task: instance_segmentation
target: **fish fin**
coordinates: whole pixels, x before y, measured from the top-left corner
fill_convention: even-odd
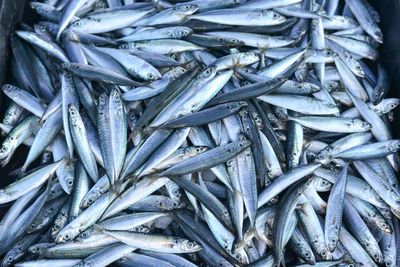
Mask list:
[[[285,267],[286,267],[285,260],[284,261],[284,257],[282,254],[280,261],[282,266]],[[283,260],[282,261],[282,259],[283,259]]]
[[[119,199],[120,197],[122,192],[121,191],[122,183],[118,178],[114,183],[112,187],[113,192]]]
[[[28,165],[29,164],[25,164],[19,169],[20,173],[17,175],[16,173],[17,177],[17,180],[20,180],[25,175]],[[12,172],[14,172],[13,170]]]

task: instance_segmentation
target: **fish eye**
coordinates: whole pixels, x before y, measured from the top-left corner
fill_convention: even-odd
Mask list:
[[[10,263],[15,259],[11,256],[9,256],[7,259],[8,262]]]
[[[115,91],[113,96],[115,100],[118,100],[116,101],[120,100],[120,93],[119,95],[118,91]]]
[[[73,180],[72,179],[68,179],[67,182],[68,185],[71,186],[73,185]]]
[[[71,236],[69,234],[65,234],[64,239],[65,240],[67,241],[71,239]]]
[[[73,25],[77,27],[79,27],[81,24],[82,23],[78,20],[74,22]]]
[[[147,77],[149,80],[153,80],[154,79],[154,75],[150,73],[147,75]]]
[[[274,19],[276,19],[280,16],[278,14],[274,13],[273,16]]]

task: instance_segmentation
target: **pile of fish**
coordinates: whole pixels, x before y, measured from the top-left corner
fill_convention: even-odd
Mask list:
[[[384,38],[379,28],[380,16],[366,0],[190,0],[159,0],[140,2],[124,0],[47,0],[28,3],[39,19],[32,25],[21,23],[10,37],[12,55],[8,83],[2,85],[7,107],[1,126],[0,162],[7,171],[1,178],[9,183],[0,190],[0,202],[3,215],[0,219],[0,254],[3,266],[162,266],[188,267],[195,266],[399,266],[400,242],[400,189],[396,174],[399,169],[400,140],[393,139],[390,127],[399,99],[387,97],[390,87],[388,74],[378,59],[377,48]]]

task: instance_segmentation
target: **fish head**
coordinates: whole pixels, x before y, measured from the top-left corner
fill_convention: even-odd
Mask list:
[[[216,75],[217,71],[217,67],[215,66],[210,66],[212,67],[208,67],[200,73],[197,77],[197,79],[208,79],[206,80],[210,79]]]
[[[120,49],[135,49],[135,42],[131,42],[123,44],[122,44],[117,47]]]
[[[110,94],[110,101],[116,103],[122,103],[121,94],[115,87],[114,90],[113,88]]]
[[[374,261],[379,263],[383,263],[383,257],[382,253],[379,249],[374,246],[372,246],[367,240],[365,246],[366,247],[368,252],[372,257]]]
[[[148,225],[144,224],[144,225],[137,226],[131,229],[131,231],[137,232],[140,233],[148,233],[152,230],[150,225]]]
[[[319,92],[321,88],[317,85],[312,83],[305,83],[304,86],[303,90],[308,93],[314,93]]]
[[[331,190],[332,186],[332,184],[328,181],[324,179],[323,178],[318,176],[314,176],[313,178],[314,184],[313,184],[315,188],[318,192],[326,192]]]
[[[333,231],[332,234],[331,234],[327,237],[326,244],[329,251],[333,252],[335,249],[338,243],[339,239],[338,240],[338,236],[337,234],[333,234]],[[335,231],[334,231],[335,233],[337,232]],[[321,256],[323,256],[322,253]],[[328,251],[327,252],[328,254]]]
[[[56,219],[51,229],[51,236],[55,238],[66,223],[68,219],[68,214],[66,213],[61,213]]]
[[[65,70],[70,70],[74,68],[77,69],[79,69],[79,66],[74,65],[71,63],[65,62],[61,64],[61,68]],[[66,72],[65,74],[67,74]]]
[[[188,252],[188,253],[193,252],[199,251],[202,248],[197,242],[185,239],[181,239],[180,241],[179,239],[180,246],[182,250]]]
[[[186,15],[190,15],[194,13],[198,10],[199,7],[197,5],[193,4],[181,4],[183,5],[179,5],[175,7],[174,6],[174,11],[181,14]]]
[[[60,183],[61,186],[66,193],[69,194],[72,192],[73,188],[74,177],[75,169],[74,161],[70,160],[69,160],[62,164],[58,170],[59,177]]]
[[[35,24],[34,27],[35,32],[37,32],[39,34],[49,34],[51,33],[47,27],[41,23],[37,23],[39,24]]]
[[[383,99],[385,92],[382,90],[377,90],[373,93],[372,98],[373,98],[371,102],[375,104],[378,103],[380,103]]]
[[[2,84],[2,89],[5,94],[9,96],[17,96],[19,93],[21,89],[17,87],[10,84],[4,84],[3,86]]]
[[[248,0],[227,0],[229,1],[233,4],[242,4],[246,2]]]
[[[167,73],[168,77],[173,79],[177,79],[183,74],[187,72],[188,71],[184,68],[179,66],[172,69],[172,70]]]
[[[90,206],[91,205],[102,195],[100,191],[101,190],[93,190],[92,192],[88,193],[82,201],[81,204],[81,208],[85,208]]]
[[[396,98],[389,98],[391,99],[386,99],[386,102],[384,106],[382,111],[383,113],[387,113],[395,109],[400,103],[400,99]]]
[[[237,261],[242,263],[245,264],[249,264],[249,260],[245,251],[243,250],[245,249],[240,249],[242,250],[237,250],[232,253],[232,255]]]
[[[185,154],[189,156],[193,156],[206,152],[210,148],[206,146],[194,146],[192,147],[188,147],[184,149],[184,154]]]
[[[10,157],[11,157],[12,153],[11,154],[13,146],[13,145],[11,140],[7,139],[2,143],[2,144],[0,148],[0,160],[3,162],[8,162]]]
[[[400,149],[400,140],[393,140],[389,142],[387,146],[388,151],[393,152],[395,152]]]
[[[98,99],[97,109],[99,117],[100,116],[104,116],[105,114],[105,109],[107,108],[108,104],[108,96],[104,93],[100,95]]]
[[[332,114],[339,113],[339,110],[335,103],[329,103],[325,102],[326,107],[330,109],[332,113]]]
[[[44,10],[46,7],[50,7],[51,8],[54,10],[54,6],[53,8],[52,7],[51,5],[47,5],[39,2],[31,2],[29,3],[31,8],[32,9],[36,11],[42,9]]]
[[[245,138],[241,137],[241,140],[240,141],[236,143],[237,148],[240,150],[242,150],[250,146],[251,145],[251,141]]]
[[[68,115],[70,123],[74,126],[77,126],[81,121],[79,112],[78,108],[74,105],[73,104],[69,104],[68,107]]]
[[[323,85],[329,92],[338,90],[340,87],[340,86],[339,82],[335,81],[325,81]]]
[[[55,244],[53,243],[38,243],[40,244],[36,244],[29,247],[28,250],[31,253],[35,255],[41,256],[45,256],[48,249],[49,248],[55,246]]]
[[[193,30],[191,28],[185,27],[177,27],[168,32],[168,36],[171,38],[181,39],[182,38],[188,36],[193,33]]]
[[[65,228],[61,230],[58,234],[56,238],[56,242],[59,243],[64,243],[70,241],[72,241],[75,237],[79,235],[79,230],[78,228],[66,227]]]
[[[77,20],[72,23],[70,27],[72,30],[79,31],[84,31],[85,28],[87,23],[82,19],[78,19],[80,20]]]
[[[282,23],[286,21],[286,18],[278,13],[274,11],[268,10],[262,10],[260,11],[263,18],[273,21],[277,24],[278,24]]]
[[[320,151],[317,155],[316,159],[314,159],[318,162],[322,162],[321,163],[325,164],[332,160],[333,152],[333,148],[329,146]]]
[[[332,50],[328,48],[324,49],[323,49],[319,52],[326,58],[331,58],[329,59],[333,60],[339,55]]]
[[[95,231],[94,227],[91,227],[89,228],[84,231],[77,237],[77,241],[83,241],[83,240],[87,239],[92,236],[92,235],[96,230]]]
[[[324,247],[319,249],[318,252],[319,250],[319,255],[323,258],[321,259],[328,260],[332,258],[332,254],[328,251],[326,247],[324,245]]]
[[[221,38],[220,41],[226,45],[231,46],[244,46],[245,44],[244,42],[235,38]]]
[[[15,261],[24,254],[21,247],[17,246],[8,252],[4,257],[2,263],[1,261],[1,266],[3,267],[8,266],[12,266]]]
[[[148,81],[152,81],[160,79],[162,77],[160,73],[159,73],[157,69],[152,69],[154,70],[149,70],[146,75],[146,80]]]
[[[303,259],[305,259],[309,264],[314,265],[316,261],[314,254],[310,251],[308,247],[301,245],[300,244],[299,249]]]
[[[372,127],[370,123],[369,125],[369,123],[362,120],[356,119],[352,122],[354,122],[354,127],[357,129],[364,130],[362,131],[367,131],[371,129]]]
[[[232,111],[236,111],[241,109],[242,108],[247,106],[248,104],[248,103],[244,101],[241,101],[237,102],[227,103],[227,106],[228,110]],[[258,113],[254,112],[253,114],[252,112],[252,116],[256,117],[257,115],[259,118]]]

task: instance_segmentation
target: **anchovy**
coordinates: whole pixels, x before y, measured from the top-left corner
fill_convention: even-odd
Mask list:
[[[187,267],[202,266],[397,266],[399,249],[400,187],[396,174],[400,170],[399,141],[394,133],[394,118],[400,99],[392,97],[392,70],[380,57],[381,45],[384,40],[380,26],[383,16],[366,0],[169,0],[147,1],[119,0],[46,0],[27,4],[36,15],[4,33],[4,41],[9,39],[11,54],[7,83],[2,84],[4,113],[1,123],[0,162],[2,169],[0,198],[0,233],[2,266],[183,266]]]

